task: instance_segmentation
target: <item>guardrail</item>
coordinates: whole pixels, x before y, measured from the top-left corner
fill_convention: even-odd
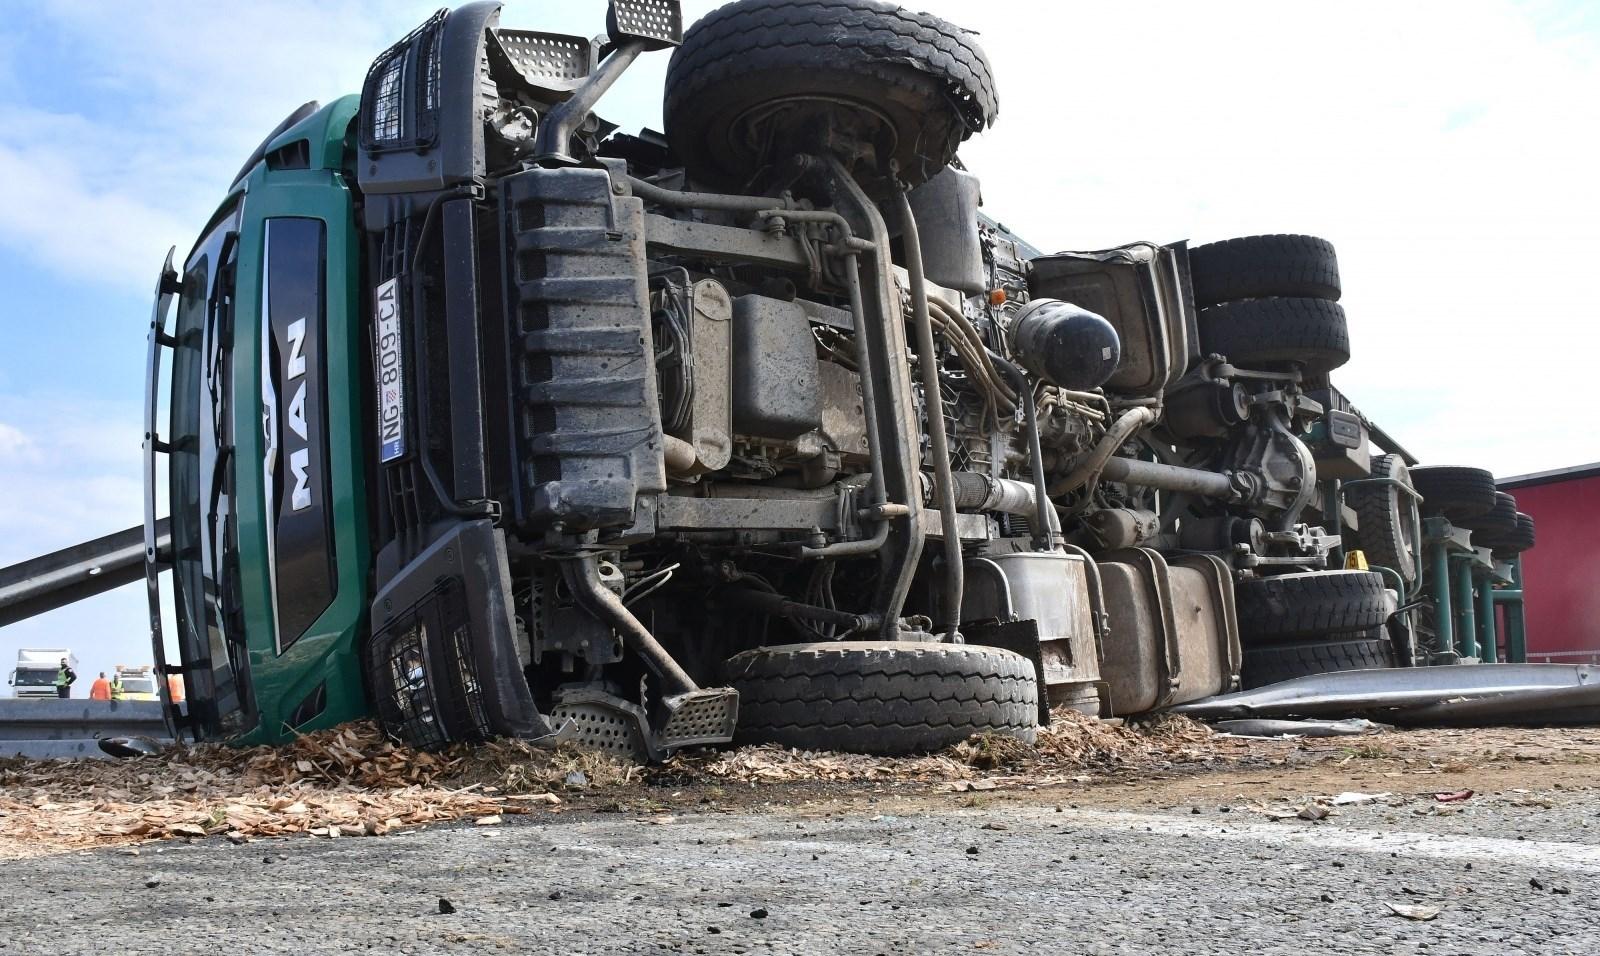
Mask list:
[[[143,736],[159,739],[168,738],[159,701],[98,701],[78,699],[0,699],[0,757],[68,758],[105,756],[96,742],[102,737]]]

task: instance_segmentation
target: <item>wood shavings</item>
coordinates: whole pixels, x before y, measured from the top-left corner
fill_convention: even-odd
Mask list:
[[[573,773],[581,773],[588,788],[622,785],[640,779],[641,769],[592,752],[539,748],[522,741],[501,741],[431,753],[413,750],[390,741],[372,723],[362,722],[310,734],[282,747],[237,749],[213,745],[179,748],[160,755],[122,760],[35,761],[0,759],[0,859],[145,841],[225,835],[237,843],[251,838],[307,834],[325,838],[379,836],[414,826],[460,819],[482,820],[532,812],[559,812],[560,798],[554,794]]]

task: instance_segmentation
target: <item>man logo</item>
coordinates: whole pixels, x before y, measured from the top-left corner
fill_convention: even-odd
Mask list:
[[[312,503],[309,469],[310,465],[309,438],[305,409],[307,384],[305,380],[306,364],[304,353],[306,318],[301,318],[289,324],[286,330],[289,348],[287,368],[289,384],[299,380],[287,409],[288,428],[299,438],[299,447],[290,449],[288,457],[290,471],[294,481],[290,500],[291,510],[298,511],[308,508]]]

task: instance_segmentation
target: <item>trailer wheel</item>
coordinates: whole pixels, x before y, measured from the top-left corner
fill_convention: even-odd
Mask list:
[[[1235,590],[1240,632],[1245,641],[1252,644],[1278,642],[1383,626],[1392,608],[1381,575],[1375,572],[1341,570],[1298,573],[1240,581]]]
[[[1422,507],[1424,516],[1444,516],[1454,523],[1483,514],[1493,508],[1496,502],[1496,489],[1494,476],[1484,469],[1454,466],[1427,466],[1413,469],[1410,474],[1414,487],[1423,497]]]
[[[1202,350],[1226,356],[1233,364],[1245,367],[1274,367],[1295,363],[1313,375],[1326,373],[1349,362],[1350,352],[1347,324],[1342,307],[1335,302],[1316,298],[1274,297],[1231,302],[1202,309],[1197,317]]]
[[[1395,666],[1393,645],[1380,627],[1376,632],[1365,631],[1352,634],[1330,635],[1324,640],[1252,647],[1244,649],[1240,684],[1245,690],[1300,677],[1332,672],[1391,667]]]
[[[1338,300],[1341,294],[1340,280],[1334,248],[1327,240],[1312,236],[1275,234],[1237,238],[1198,246],[1188,251],[1196,305],[1206,307],[1247,299],[1285,296]]]
[[[940,750],[978,733],[998,733],[1032,743],[1038,722],[1038,687],[1033,662],[1016,653],[992,647],[921,642],[867,641],[786,645],[751,650],[730,658],[725,666],[729,681],[740,693],[740,716],[735,741],[740,744],[771,743],[806,750],[836,750],[881,755],[922,753]]]
[[[1408,586],[1416,581],[1417,546],[1414,537],[1417,503],[1412,496],[1394,485],[1358,485],[1346,492],[1346,501],[1356,512],[1359,520],[1358,545],[1372,564],[1395,569]],[[1385,454],[1372,459],[1372,478],[1389,478],[1411,487],[1407,465],[1398,454]]]
[[[1515,530],[1486,542],[1487,546],[1491,547],[1495,558],[1502,560],[1508,560],[1534,547],[1536,542],[1534,522],[1532,517],[1519,511],[1516,515],[1516,525]]]
[[[1516,499],[1508,493],[1496,492],[1494,505],[1487,511],[1474,517],[1460,519],[1459,526],[1472,530],[1474,546],[1492,546],[1492,543],[1515,532],[1517,527]]]
[[[764,169],[794,154],[820,152],[824,139],[842,137],[870,145],[871,160],[856,167],[876,193],[884,192],[889,161],[897,163],[899,179],[913,187],[943,170],[967,136],[992,124],[997,112],[995,85],[988,61],[971,34],[939,18],[873,0],[740,0],[715,10],[689,28],[669,64],[665,84],[664,121],[670,145],[695,181],[731,191],[744,188]]]

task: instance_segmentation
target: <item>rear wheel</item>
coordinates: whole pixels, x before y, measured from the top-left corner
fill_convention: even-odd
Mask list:
[[[1489,546],[1493,542],[1515,532],[1517,525],[1516,499],[1512,495],[1502,492],[1496,492],[1493,506],[1482,514],[1460,520],[1459,525],[1473,531],[1472,537],[1474,545]]]
[[[889,185],[886,176],[891,160],[905,185],[916,186],[945,168],[966,136],[991,124],[998,111],[991,67],[971,34],[939,18],[873,0],[740,0],[713,11],[690,27],[667,68],[664,120],[670,145],[695,180],[718,188],[743,189],[766,170],[797,154],[819,152],[828,143],[848,140],[864,147],[852,158],[867,187],[881,195]]]
[[[1346,319],[1341,305],[1324,299],[1278,297],[1232,302],[1201,309],[1197,322],[1203,351],[1224,355],[1236,366],[1272,368],[1296,364],[1314,375],[1326,373],[1347,363],[1351,357]]]
[[[1422,510],[1424,515],[1445,517],[1453,522],[1469,519],[1489,511],[1496,503],[1496,490],[1494,476],[1484,469],[1454,466],[1427,466],[1413,469],[1410,474],[1414,486],[1423,497]]]
[[[1391,667],[1395,666],[1393,646],[1380,627],[1374,637],[1372,632],[1330,636],[1323,640],[1251,647],[1244,650],[1241,678],[1243,688],[1248,689],[1300,677],[1332,672]]]
[[[979,733],[998,733],[1032,743],[1038,723],[1038,687],[1033,662],[1016,653],[992,647],[921,642],[838,642],[778,646],[743,652],[725,662],[729,682],[740,692],[739,743],[772,743],[805,750],[837,750],[882,755],[938,751]]]
[[[1490,540],[1484,545],[1492,548],[1494,557],[1504,560],[1508,560],[1534,547],[1536,542],[1535,527],[1532,517],[1519,511],[1516,515],[1516,525],[1513,531]]]
[[[1278,642],[1383,626],[1390,612],[1390,603],[1381,574],[1364,571],[1323,571],[1300,573],[1245,580],[1238,583],[1235,592],[1241,637],[1248,643]]]
[[[1279,234],[1244,237],[1199,246],[1190,250],[1189,255],[1196,305],[1207,307],[1237,300],[1281,296],[1339,300],[1341,292],[1337,261],[1332,243],[1313,236]]]
[[[1417,509],[1416,500],[1402,488],[1386,484],[1367,484],[1354,486],[1346,494],[1346,502],[1356,511],[1359,522],[1356,541],[1370,563],[1394,569],[1408,585],[1415,582],[1417,553],[1414,537]],[[1408,467],[1399,455],[1387,454],[1372,459],[1372,478],[1385,478],[1397,481],[1406,488],[1411,488]]]

